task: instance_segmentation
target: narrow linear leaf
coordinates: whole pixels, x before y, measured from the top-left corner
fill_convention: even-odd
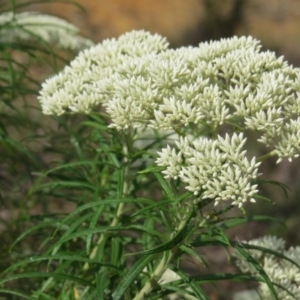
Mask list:
[[[244,248],[249,249],[259,250],[265,253],[268,253],[278,257],[282,259],[284,259],[288,261],[296,266],[300,269],[300,265],[295,262],[295,261],[281,253],[271,249],[255,245],[253,245],[246,243],[236,243],[243,246]]]
[[[187,285],[193,291],[194,295],[195,296],[200,300],[209,300],[208,296],[206,294],[197,282],[188,274],[187,274],[181,270],[177,269],[173,269],[173,271],[177,273]]]
[[[147,264],[153,260],[154,256],[155,255],[147,255],[149,256],[144,256],[139,259],[134,265],[125,275],[123,279],[118,286],[114,292],[113,291],[112,298],[113,300],[117,300],[122,299],[123,294],[147,265]]]
[[[152,211],[154,209],[158,207],[163,206],[170,203],[174,203],[173,202],[172,200],[162,200],[164,201],[159,201],[154,203],[154,204],[149,205],[146,207],[139,210],[131,215],[131,218],[133,218],[142,214],[148,211]]]
[[[14,246],[20,241],[23,239],[29,234],[42,228],[46,227],[46,228],[51,226],[56,227],[57,225],[57,223],[53,220],[49,221],[47,221],[32,227],[24,232],[16,239],[12,245],[11,244],[10,251],[11,251]],[[62,228],[62,226],[59,227]]]
[[[137,174],[141,174],[154,173],[160,172],[164,170],[164,167],[154,166],[150,166],[152,167],[148,167],[147,169],[137,172]]]
[[[193,257],[194,257],[202,264],[207,268],[209,269],[209,266],[203,258],[191,247],[187,245],[181,245],[179,248],[184,252],[191,255]]]
[[[105,291],[108,286],[110,282],[110,275],[109,271],[105,270],[97,274],[96,283],[97,299],[100,300],[105,300]]]
[[[60,240],[62,240],[67,237],[71,235],[74,231],[80,231],[82,223],[88,221],[86,220],[90,220],[91,216],[93,216],[93,212],[89,212],[91,213],[87,213],[77,218],[74,222],[69,225],[67,229],[64,233],[60,238]],[[50,254],[54,255],[59,249],[59,247],[58,247]],[[57,228],[52,237],[53,239],[56,234],[59,228]]]
[[[77,282],[86,286],[94,286],[90,282],[78,277],[73,276],[68,274],[58,273],[35,272],[34,272],[30,272],[26,273],[23,273],[15,275],[13,275],[4,279],[0,280],[0,284],[2,284],[6,282],[24,278],[55,278]]]
[[[85,296],[85,298],[83,299],[88,300],[92,300],[99,299],[99,300],[102,298],[96,298],[98,297],[97,292],[98,294],[97,290],[92,291],[89,295]]]
[[[273,180],[259,179],[258,179],[254,181],[256,182],[254,183],[263,184],[271,184],[279,187],[280,188],[281,188],[285,195],[288,200],[289,196],[288,198],[288,192],[286,192],[292,189],[287,185],[281,182]]]
[[[118,175],[118,180],[117,189],[116,193],[117,191],[117,196],[118,198],[122,198],[123,197],[123,193],[125,180],[125,166],[124,166],[117,171]]]
[[[29,299],[29,300],[32,298],[20,292],[15,290],[4,289],[0,289],[0,293],[9,294],[11,294],[17,296],[25,298],[23,299]]]
[[[127,255],[136,255],[140,254],[141,255],[148,255],[161,252],[172,249],[173,248],[177,246],[188,236],[189,236],[191,228],[190,227],[190,221],[193,215],[193,213],[191,213],[188,219],[185,223],[182,229],[177,232],[170,240],[165,243],[161,245],[151,249],[129,254]]]
[[[103,233],[111,231],[115,231],[126,230],[126,227],[108,226],[104,226],[100,228],[92,228],[75,232],[75,233],[69,235],[62,238],[52,246],[49,250],[49,251],[53,251],[51,250],[55,249],[65,242],[73,239],[80,238],[84,238],[84,236],[93,234],[98,233]]]
[[[217,221],[217,222],[223,230],[235,227],[242,224],[259,221],[270,221],[279,223],[283,226],[286,227],[285,223],[275,218],[268,216],[253,216],[249,217],[239,217],[229,218],[225,220],[223,220]]]
[[[100,218],[100,216],[105,208],[105,206],[99,206],[95,212],[96,213],[93,213],[91,221],[89,225],[89,228],[96,228],[97,226],[97,224]],[[93,237],[93,235],[88,235],[86,239],[86,253],[89,254],[91,250],[91,246]]]
[[[107,130],[107,126],[105,125],[100,124],[97,122],[90,121],[87,121],[83,122],[79,125],[82,126],[87,126],[95,128],[101,131],[105,131]]]
[[[123,248],[122,247],[122,242],[120,238],[118,237],[112,237],[111,240],[111,264],[120,266],[121,260],[121,256]]]
[[[94,260],[80,256],[76,255],[58,254],[54,255],[33,256],[29,258],[16,263],[11,266],[2,273],[1,276],[11,270],[23,265],[25,265],[46,260],[65,260],[83,262],[91,264],[97,264],[97,265],[118,270],[119,269],[115,266],[111,264],[107,263],[102,263],[96,260]]]
[[[176,198],[170,186],[166,180],[161,174],[162,173],[156,172],[154,174],[160,183],[167,196],[170,200],[175,201],[176,199]]]
[[[153,201],[143,198],[123,198],[115,199],[117,198],[113,198],[111,199],[101,200],[89,203],[81,206],[76,209],[65,218],[62,222],[62,224],[66,223],[68,221],[76,215],[83,211],[87,209],[93,208],[98,206],[115,204],[124,203],[140,203],[149,204],[147,205],[153,204]]]
[[[264,281],[267,285],[271,293],[275,300],[279,300],[279,299],[273,284],[268,276],[262,267],[251,255],[248,251],[241,247],[237,244],[235,244],[234,247],[237,252],[248,262],[256,269]]]
[[[34,189],[35,191],[48,189],[67,188],[80,189],[94,191],[94,186],[88,183],[83,182],[79,181],[66,181],[60,180],[62,181],[55,181],[42,184],[41,184]]]
[[[142,232],[147,234],[153,237],[158,237],[164,239],[166,238],[165,235],[162,234],[158,231],[142,225],[131,225],[126,227],[126,230],[130,229],[136,231],[142,231]]]
[[[197,282],[202,284],[207,283],[212,283],[216,281],[226,281],[245,282],[253,281],[257,282],[258,281],[262,281],[262,280],[252,275],[241,273],[235,273],[237,274],[231,273],[216,273],[212,274],[202,274],[198,276],[193,276],[192,279]]]

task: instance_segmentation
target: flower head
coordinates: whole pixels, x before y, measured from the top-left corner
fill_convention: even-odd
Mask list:
[[[300,247],[292,247],[285,251],[285,240],[272,236],[265,236],[261,238],[249,241],[248,244],[262,247],[279,252],[296,263],[296,265],[287,260],[263,251],[251,249],[249,251],[252,257],[260,263],[272,282],[276,284],[275,289],[278,295],[278,298],[284,300],[289,300],[300,299]],[[247,273],[248,272],[257,276],[259,275],[254,267],[237,255],[236,254],[237,259],[236,263],[240,270]],[[259,288],[259,292],[263,300],[271,300],[273,297],[268,286],[264,283],[260,283]]]
[[[282,57],[277,58],[273,52],[260,52],[260,42],[250,37],[235,37],[207,43],[202,43],[197,47],[184,47],[177,49],[168,49],[166,38],[143,31],[133,31],[120,36],[118,39],[107,40],[80,53],[77,58],[58,75],[44,83],[39,99],[46,114],[59,114],[71,112],[88,113],[101,104],[104,105],[113,122],[110,126],[119,129],[144,125],[159,129],[176,129],[188,128],[191,124],[201,131],[204,127],[216,133],[223,124],[236,124],[243,130],[255,130],[261,133],[259,141],[266,144],[280,145],[280,135],[283,124],[299,117],[300,72],[286,63]],[[285,128],[293,135],[296,129],[294,124]],[[293,142],[293,149],[297,152],[299,147]],[[295,156],[284,154],[281,150],[282,155],[291,158]]]
[[[258,175],[258,169],[259,163],[256,162],[254,157],[250,162],[246,157],[243,148],[245,141],[242,134],[233,134],[232,136],[226,135],[225,139],[220,136],[215,140],[204,138],[200,138],[191,142],[186,138],[176,142],[178,150],[173,149],[169,146],[158,153],[159,157],[155,162],[160,166],[166,167],[164,173],[166,178],[181,179],[185,184],[186,189],[201,197],[201,199],[214,199],[216,206],[219,202],[226,201],[230,201],[235,205],[241,206],[248,201],[255,202],[254,195],[258,192],[257,185],[251,183]]]
[[[100,105],[104,106],[112,121],[109,126],[118,130],[131,128],[148,127],[161,130],[172,130],[191,136],[192,140],[182,139],[158,153],[157,164],[166,168],[163,172],[166,178],[180,179],[188,190],[201,198],[214,198],[216,204],[229,200],[240,207],[247,201],[253,202],[258,187],[254,182],[258,175],[258,164],[255,158],[247,158],[243,149],[246,139],[243,133],[252,130],[259,133],[258,141],[274,148],[272,152],[279,157],[278,162],[285,158],[291,160],[297,157],[300,152],[299,134],[300,130],[300,70],[290,66],[280,57],[269,51],[261,52],[260,42],[250,37],[235,37],[207,43],[202,43],[197,47],[184,47],[177,49],[168,49],[166,38],[143,31],[132,31],[121,36],[117,39],[105,40],[100,44],[83,51],[60,74],[49,79],[43,84],[39,98],[44,114],[89,113]],[[224,125],[232,132],[239,131],[225,137],[219,131]],[[203,133],[214,138],[203,137]]]

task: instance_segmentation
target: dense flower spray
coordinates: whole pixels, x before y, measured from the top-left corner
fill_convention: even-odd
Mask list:
[[[177,49],[168,49],[168,43],[165,38],[142,31],[135,31],[124,34],[117,39],[106,40],[102,43],[83,51],[59,74],[49,79],[43,84],[39,99],[44,113],[60,115],[66,113],[89,113],[102,104],[113,122],[109,126],[118,130],[125,130],[135,128],[152,128],[160,130],[174,130],[181,137],[175,143],[159,151],[156,163],[164,168],[163,174],[169,179],[180,179],[185,185],[186,189],[194,193],[200,199],[215,199],[215,204],[228,200],[240,207],[247,201],[253,201],[258,190],[253,181],[257,178],[259,164],[255,157],[248,159],[244,147],[246,140],[246,133],[250,130],[258,132],[258,141],[273,148],[272,155],[278,155],[278,163],[285,157],[291,160],[299,155],[300,149],[300,71],[286,63],[282,57],[277,58],[273,52],[260,52],[260,42],[250,37],[235,37],[218,41],[202,43],[197,47],[185,47]],[[225,128],[228,134],[221,134],[221,128]]]

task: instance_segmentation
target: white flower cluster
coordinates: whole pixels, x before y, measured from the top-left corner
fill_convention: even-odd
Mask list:
[[[297,157],[300,150],[300,118],[300,70],[293,68],[272,52],[261,52],[259,42],[251,37],[235,37],[207,43],[202,43],[197,47],[187,47],[176,49],[168,49],[166,38],[143,31],[134,31],[125,34],[116,39],[107,40],[82,52],[61,73],[49,79],[43,84],[39,98],[44,114],[88,113],[100,104],[104,105],[112,120],[110,127],[114,127],[118,130],[148,126],[157,129],[170,130],[193,129],[193,135],[197,137],[204,128],[216,135],[223,123],[243,131],[254,130],[260,133],[259,141],[274,148],[280,162],[285,156],[290,160]]]
[[[300,299],[300,268],[294,264],[284,259],[282,259],[274,255],[257,250],[248,250],[254,259],[261,263],[264,270],[272,282],[284,288],[274,286],[280,300],[291,300]],[[249,241],[248,244],[259,246],[279,252],[295,262],[296,264],[300,265],[300,247],[292,247],[285,251],[285,241],[279,238],[272,236],[266,236],[261,238]],[[240,270],[254,275],[258,275],[256,270],[247,262],[238,256],[236,263]],[[268,287],[265,283],[260,283],[259,288],[259,292],[261,296],[261,299],[268,300],[272,300],[273,298]]]
[[[77,27],[57,17],[31,12],[25,12],[17,14],[11,12],[0,14],[0,41],[3,42],[30,41],[37,42],[46,42],[52,45],[56,45],[59,47],[76,51],[79,51],[83,49],[88,48],[94,45],[92,41],[79,36],[78,35],[79,31]]]
[[[89,113],[93,108],[101,103],[107,104],[107,110],[111,115],[115,123],[114,126],[119,129],[129,127],[129,122],[137,124],[150,117],[145,109],[145,101],[149,101],[149,107],[155,104],[154,94],[158,96],[158,91],[153,90],[150,79],[146,79],[140,75],[144,73],[144,69],[146,65],[151,63],[151,59],[146,60],[143,56],[152,55],[154,60],[157,53],[167,49],[168,44],[165,38],[142,31],[134,31],[123,35],[118,40],[114,39],[106,40],[92,48],[82,51],[62,72],[43,83],[39,98],[44,113],[61,115],[67,112],[80,113]],[[152,101],[148,97],[152,93]],[[127,103],[132,100],[130,105]]]
[[[221,201],[231,200],[234,205],[242,206],[247,201],[255,202],[254,195],[258,192],[257,185],[251,185],[251,181],[258,176],[258,169],[259,163],[256,162],[254,157],[250,162],[245,156],[246,152],[242,150],[246,140],[242,133],[238,135],[234,134],[231,136],[227,135],[223,139],[220,135],[216,140],[201,137],[191,142],[186,138],[181,138],[176,144],[178,151],[169,146],[158,153],[159,157],[156,161],[157,164],[166,168],[163,172],[166,178],[170,178],[175,179],[180,178],[186,185],[186,189],[201,197],[201,199],[215,199],[215,206]]]

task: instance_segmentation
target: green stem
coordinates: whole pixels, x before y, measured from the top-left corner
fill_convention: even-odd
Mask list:
[[[116,215],[114,217],[110,225],[112,227],[116,226],[123,212],[123,211],[125,204],[123,202],[119,204]],[[99,239],[96,245],[91,252],[89,256],[90,259],[94,259],[97,253],[98,249],[101,244],[105,239],[107,236],[108,235],[104,233],[102,234],[101,234]],[[88,263],[87,264],[88,266]]]
[[[143,300],[145,297],[145,295],[149,294],[152,290],[154,286],[152,282],[158,282],[159,280],[167,269],[170,263],[173,259],[176,253],[176,249],[172,249],[168,251],[165,251],[163,256],[151,276],[147,281],[141,290],[137,293],[133,299],[134,300]],[[180,231],[186,224],[186,220],[182,220],[184,221],[181,221],[178,227],[178,231]]]
[[[260,162],[265,160],[276,155],[275,150],[272,151],[262,156],[260,156],[257,160],[257,162]]]
[[[134,300],[143,300],[147,294],[148,294],[152,291],[153,287],[153,281],[157,282],[161,277],[165,271],[168,267],[169,263],[170,263],[174,256],[174,253],[170,251],[166,251],[163,256],[161,260],[155,269],[152,275],[148,281],[145,284],[141,290],[137,293],[133,299]]]
[[[130,137],[127,137],[123,147],[124,159],[123,163],[126,164],[125,171],[125,178],[128,179],[129,171],[129,160],[130,162],[129,149],[130,145],[127,144],[131,141]],[[102,233],[99,238],[95,246],[92,250],[89,256],[91,260],[95,258],[98,251],[99,247],[106,239],[108,235],[107,233]],[[123,213],[124,209],[125,203],[121,202],[118,206],[116,214],[115,214],[113,219],[110,224],[111,228],[117,225],[119,220]],[[122,193],[122,197],[125,197],[127,194],[129,185],[128,180],[125,180],[123,187]],[[89,268],[89,264],[85,263],[83,270],[88,270]]]

